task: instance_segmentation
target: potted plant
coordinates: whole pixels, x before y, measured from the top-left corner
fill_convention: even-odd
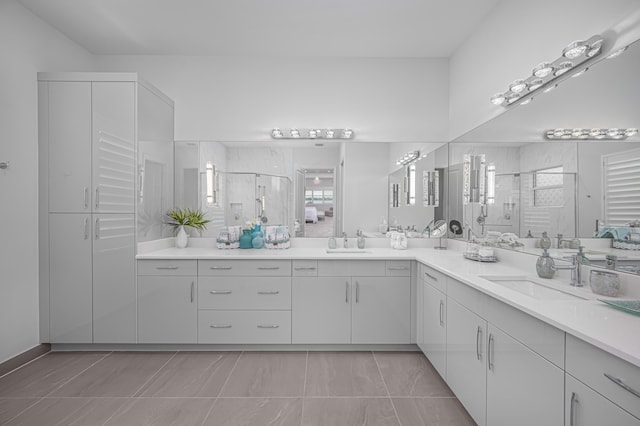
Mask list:
[[[167,213],[168,220],[167,223],[177,232],[176,239],[176,247],[181,248],[186,247],[188,240],[188,236],[184,228],[186,226],[194,228],[201,234],[206,229],[206,225],[211,221],[205,218],[206,213],[200,210],[175,208]]]

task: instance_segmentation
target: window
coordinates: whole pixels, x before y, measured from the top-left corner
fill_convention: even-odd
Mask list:
[[[312,204],[333,204],[333,189],[327,189],[321,190],[315,189],[313,190],[305,190],[305,204],[309,205]]]
[[[640,217],[640,148],[635,150],[603,156],[603,184],[604,204],[603,202],[605,224],[609,226],[624,226]]]
[[[537,170],[533,174],[533,205],[537,207],[562,207],[564,204],[564,183],[563,166]]]

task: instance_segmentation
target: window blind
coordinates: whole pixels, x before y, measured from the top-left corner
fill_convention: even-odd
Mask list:
[[[630,222],[640,218],[640,148],[629,151],[603,156],[603,213],[605,224],[609,226],[625,226]]]

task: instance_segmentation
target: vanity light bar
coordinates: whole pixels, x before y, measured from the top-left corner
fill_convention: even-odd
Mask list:
[[[340,129],[318,129],[314,128],[308,129],[304,129],[292,128],[288,129],[274,128],[271,132],[271,137],[274,139],[353,139],[355,135],[354,131],[348,128]]]
[[[559,128],[545,131],[545,138],[552,140],[556,140],[560,139],[565,140],[622,140],[635,135],[638,133],[638,128],[632,128],[625,129],[617,128],[611,128],[607,129],[603,128],[594,128],[590,129],[580,128],[570,129]]]
[[[564,75],[572,74],[576,70],[583,73],[586,67],[582,65],[599,55],[602,51],[603,43],[603,38],[597,34],[586,40],[574,41],[567,46],[562,52],[562,56],[552,62],[542,62],[533,68],[531,76],[524,79],[518,79],[509,85],[505,92],[498,93],[491,97],[491,101],[494,105],[507,107],[517,102],[524,104],[528,103],[533,99],[533,94],[548,87],[554,87],[558,78]]]
[[[402,157],[396,161],[397,166],[398,165],[406,165],[416,160],[420,157],[420,151],[418,150],[414,150],[416,151],[412,151],[408,152]]]

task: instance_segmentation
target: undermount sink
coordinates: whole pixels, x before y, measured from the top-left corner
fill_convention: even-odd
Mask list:
[[[367,253],[371,253],[371,251],[366,249],[348,248],[338,248],[334,249],[326,249],[326,253],[329,254],[350,254]]]
[[[520,293],[539,300],[589,300],[585,297],[581,296],[552,287],[524,276],[479,276],[482,278]]]

